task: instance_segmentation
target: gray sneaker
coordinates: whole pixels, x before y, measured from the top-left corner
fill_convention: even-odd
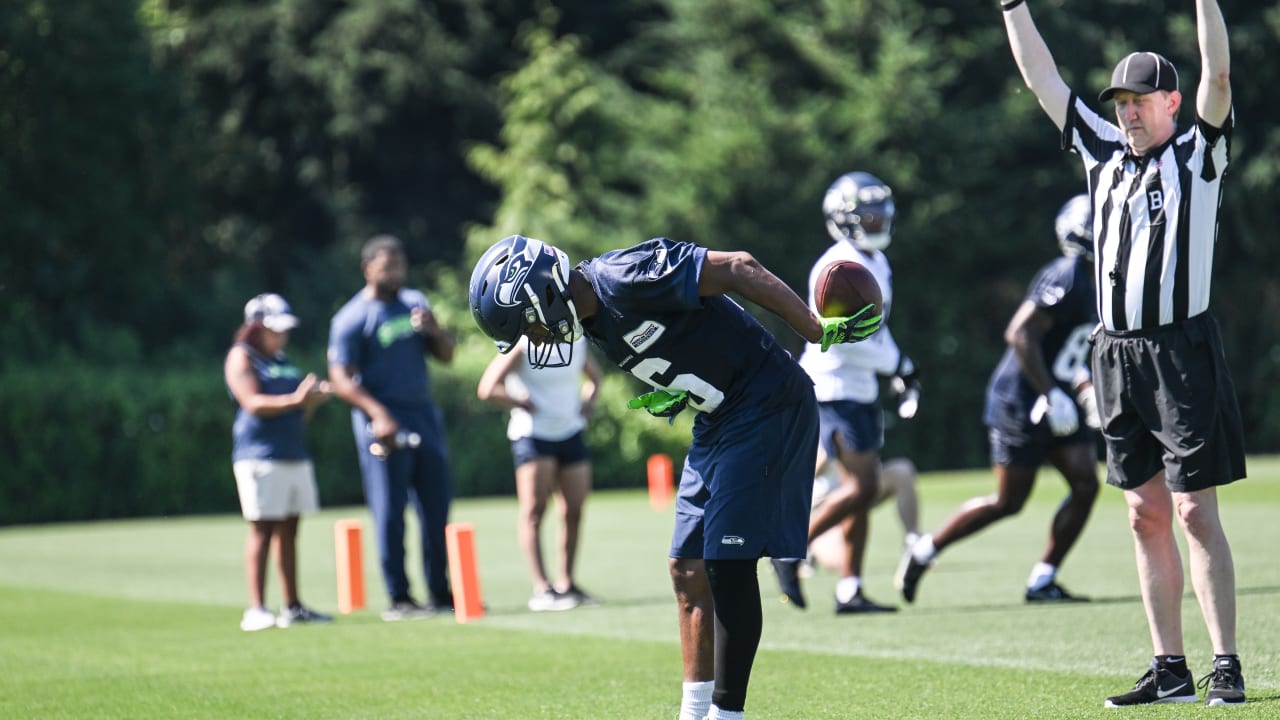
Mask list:
[[[393,601],[389,608],[381,613],[382,620],[388,622],[424,619],[438,614],[436,611],[418,604],[410,599]]]
[[[312,623],[328,623],[333,621],[333,617],[299,604],[296,606],[282,609],[276,619],[276,625],[280,628],[287,628],[295,624]]]

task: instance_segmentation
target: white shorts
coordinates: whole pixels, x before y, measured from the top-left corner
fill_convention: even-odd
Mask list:
[[[318,490],[315,480],[312,460],[242,460],[234,463],[233,469],[243,516],[248,521],[267,520],[281,520],[294,516],[319,511]]]

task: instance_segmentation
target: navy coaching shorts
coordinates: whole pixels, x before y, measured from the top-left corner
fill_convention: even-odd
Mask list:
[[[1119,333],[1103,332],[1097,339],[1093,354],[1093,376],[1107,449],[1108,483],[1127,490],[1139,487],[1163,469],[1169,489],[1179,492],[1190,492],[1226,484],[1246,476],[1242,421],[1232,380],[1227,367],[1217,323],[1208,312],[1187,320],[1148,330]]]

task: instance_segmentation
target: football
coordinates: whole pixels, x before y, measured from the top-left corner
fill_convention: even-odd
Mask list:
[[[863,265],[852,261],[838,260],[826,266],[820,273],[815,284],[814,297],[816,308],[822,317],[843,317],[853,315],[868,304],[875,305],[875,313],[881,313],[883,300],[880,287],[872,272]]]

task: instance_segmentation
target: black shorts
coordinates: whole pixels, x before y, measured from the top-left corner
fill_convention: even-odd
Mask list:
[[[542,440],[527,436],[511,442],[514,466],[519,467],[540,458],[549,458],[555,460],[558,465],[562,467],[585,461],[589,459],[582,432],[579,432],[570,437],[560,441]]]
[[[1169,489],[1179,492],[1190,492],[1226,484],[1246,476],[1242,422],[1217,323],[1209,313],[1203,313],[1189,320],[1148,330],[1121,333],[1103,332],[1097,339],[1092,356],[1093,376],[1107,449],[1108,483],[1127,490],[1139,487],[1163,469]]]

